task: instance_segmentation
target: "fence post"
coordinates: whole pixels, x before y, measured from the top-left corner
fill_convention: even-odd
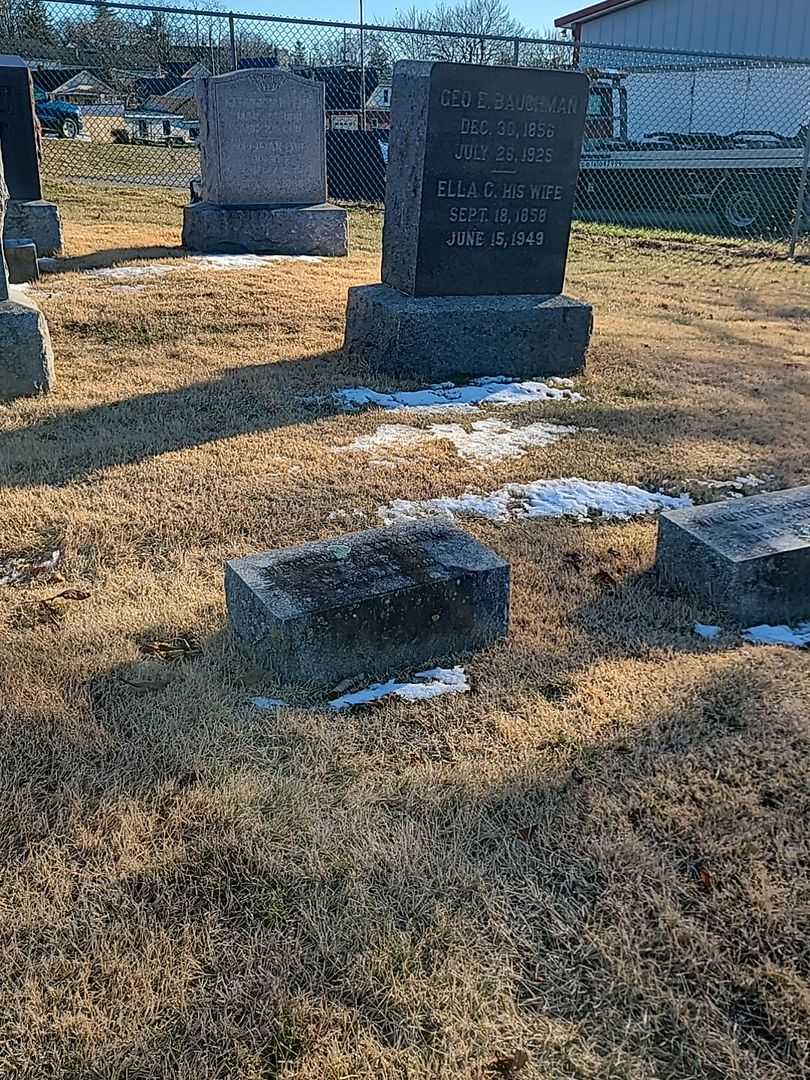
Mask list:
[[[795,256],[801,227],[804,219],[805,205],[808,193],[808,172],[810,168],[810,122],[808,122],[806,131],[803,164],[797,199],[797,203],[794,220],[789,255],[791,261]]]
[[[516,37],[513,43],[513,66],[519,66],[520,44],[520,39]]]
[[[359,0],[359,8],[360,30],[359,34],[360,56],[361,80],[361,130],[365,132],[367,123],[366,116],[366,80],[365,47],[364,12],[364,5],[363,0]]]
[[[229,13],[228,17],[229,27],[230,51],[230,56],[231,70],[234,71],[238,69],[235,30],[235,19],[233,13]]]

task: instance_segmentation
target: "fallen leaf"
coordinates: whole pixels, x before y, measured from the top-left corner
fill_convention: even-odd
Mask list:
[[[166,661],[173,662],[197,655],[201,652],[201,647],[194,638],[179,637],[170,641],[156,641],[144,642],[139,645],[140,652],[145,655],[156,656]]]
[[[694,879],[703,892],[708,893],[712,892],[714,885],[714,880],[713,876],[709,870],[705,860],[700,860],[693,864],[691,868]]]
[[[508,1078],[512,1078],[517,1076],[519,1071],[526,1067],[529,1061],[529,1056],[527,1050],[519,1049],[510,1055],[498,1058],[490,1064],[489,1068],[490,1074]]]
[[[614,577],[611,573],[606,570],[602,569],[592,575],[592,580],[597,584],[607,586],[614,586],[618,583],[618,579]]]
[[[141,692],[150,692],[165,689],[169,684],[170,680],[130,680],[123,676],[120,676],[122,682],[134,689]]]
[[[47,599],[50,601],[61,599],[73,601],[82,601],[88,599],[91,594],[87,591],[75,589],[67,589]]]
[[[572,551],[568,551],[563,554],[563,562],[576,570],[580,570],[583,564],[584,558],[580,552]]]

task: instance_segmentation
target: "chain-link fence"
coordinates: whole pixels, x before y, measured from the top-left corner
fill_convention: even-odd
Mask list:
[[[582,219],[668,229],[766,236],[781,246],[807,242],[810,225],[810,61],[692,54],[552,40],[455,34],[421,28],[376,26],[225,13],[192,7],[165,8],[94,0],[0,0],[0,52],[20,53],[31,65],[44,141],[44,175],[63,181],[186,187],[198,170],[198,121],[194,93],[194,77],[242,68],[281,66],[325,83],[329,191],[335,201],[381,202],[384,191],[393,63],[404,58],[578,69],[591,75],[591,91],[575,214]]]

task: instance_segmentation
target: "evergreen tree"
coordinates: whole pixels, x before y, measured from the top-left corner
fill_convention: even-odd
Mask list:
[[[44,0],[25,0],[19,14],[19,33],[21,37],[29,41],[34,41],[44,44],[54,44],[55,36]]]

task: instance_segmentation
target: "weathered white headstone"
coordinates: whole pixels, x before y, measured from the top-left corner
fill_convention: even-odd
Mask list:
[[[198,79],[196,88],[200,119],[201,173],[200,191],[202,199],[222,205],[302,205],[324,203],[327,197],[325,133],[325,88],[324,83],[298,76],[282,69],[258,69],[233,72],[222,76]]]
[[[54,381],[53,357],[47,325],[42,314],[33,302],[17,290],[10,288],[3,250],[0,244],[0,400],[50,390]],[[4,178],[2,156],[0,156],[0,236],[3,228],[8,195]]]
[[[810,485],[787,490],[665,513],[660,517],[656,569],[660,580],[667,586],[690,593],[745,625],[810,618]]]
[[[196,80],[195,90],[200,118],[201,179],[196,187],[201,199],[184,209],[183,245],[194,250],[319,255],[345,255],[347,251],[347,212],[327,203],[324,84],[281,69],[255,69]]]

